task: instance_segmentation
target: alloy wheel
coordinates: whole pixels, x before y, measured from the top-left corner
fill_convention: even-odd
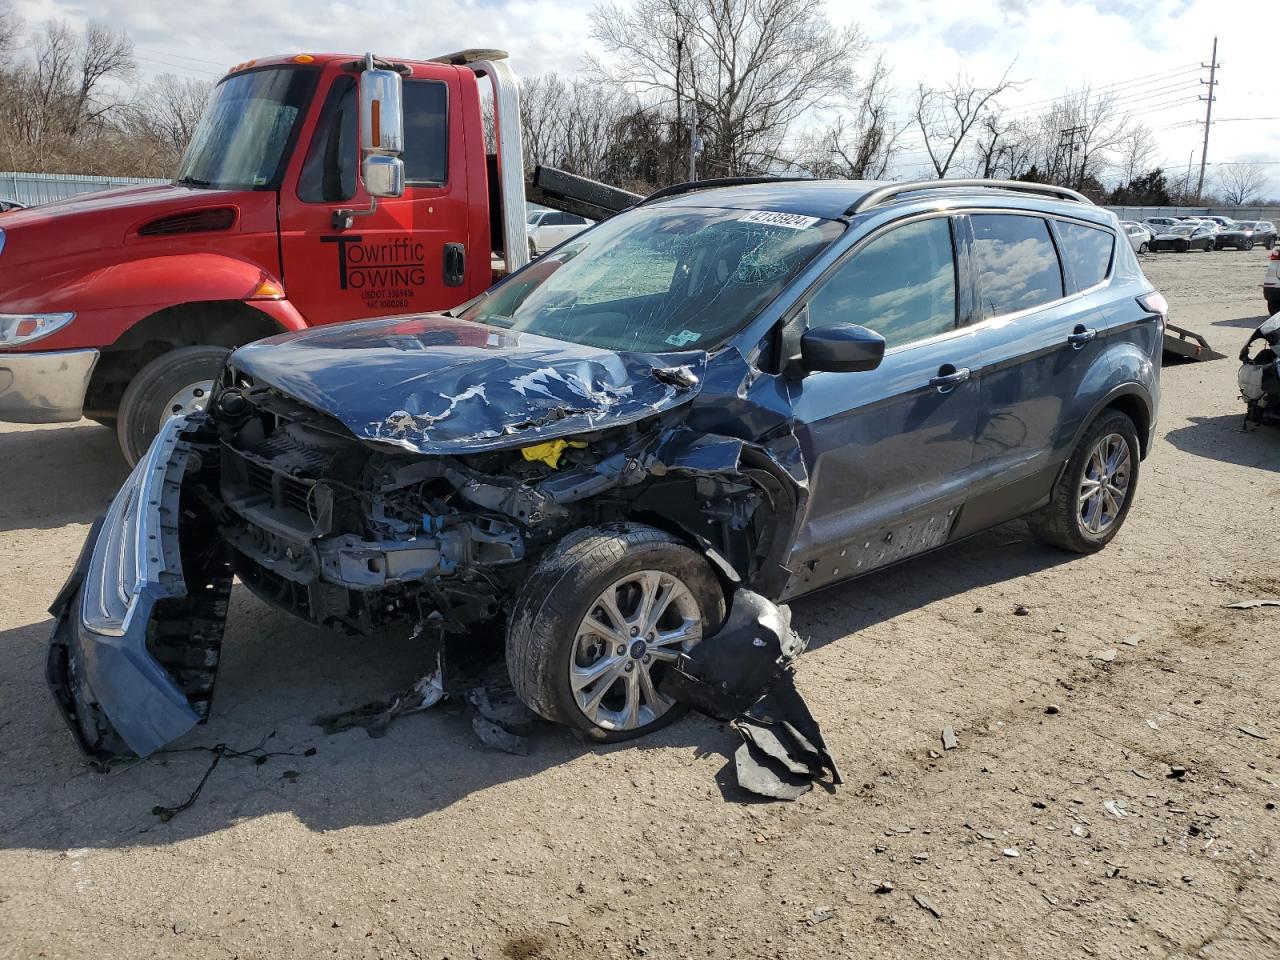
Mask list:
[[[578,627],[568,667],[570,687],[579,710],[595,725],[611,731],[634,730],[654,722],[675,704],[658,690],[663,672],[702,638],[702,615],[694,595],[678,577],[664,571],[642,570],[615,581],[594,600]]]
[[[1079,486],[1077,518],[1082,531],[1087,535],[1095,538],[1104,535],[1119,518],[1128,495],[1131,478],[1131,455],[1128,443],[1121,434],[1113,433],[1102,437],[1090,451]]]

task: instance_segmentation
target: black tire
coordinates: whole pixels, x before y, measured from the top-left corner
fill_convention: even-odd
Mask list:
[[[534,259],[538,255],[534,240],[531,238],[528,239],[528,250],[530,259]]]
[[[629,523],[578,531],[558,543],[543,558],[518,595],[508,622],[505,659],[515,692],[528,707],[546,719],[569,726],[585,738],[600,742],[615,742],[642,736],[669,724],[686,712],[684,705],[675,704],[646,725],[623,730],[601,728],[579,708],[570,685],[570,672],[579,625],[612,582],[647,569],[675,575],[688,587],[702,616],[702,636],[708,636],[720,627],[725,615],[724,593],[707,559],[676,538],[653,527]],[[663,664],[655,664],[653,671],[658,674]]]
[[[1265,242],[1265,249],[1269,251],[1274,247],[1276,240],[1273,236],[1272,238],[1268,238]]]
[[[1270,296],[1264,296],[1266,307],[1268,317],[1280,312],[1280,294],[1274,297]]]
[[[206,381],[216,381],[230,350],[217,346],[191,346],[169,351],[144,366],[133,378],[124,392],[117,414],[117,435],[121,450],[130,465],[135,464],[145,453],[161,424],[172,413],[166,407],[170,400],[186,387]]]
[[[1150,252],[1150,246],[1146,241],[1140,244],[1137,252],[1141,254],[1145,254]]]
[[[1252,240],[1246,240],[1242,245],[1241,249],[1245,251],[1249,251],[1253,249],[1254,244]]]
[[[1178,250],[1182,253],[1187,253],[1191,251],[1191,246],[1189,242],[1185,242],[1179,246]]]
[[[1123,525],[1137,491],[1140,469],[1140,444],[1134,423],[1127,415],[1117,410],[1108,409],[1099,416],[1081,438],[1053,489],[1049,502],[1027,518],[1032,534],[1045,543],[1072,552],[1086,554],[1099,551],[1113,539]],[[1109,525],[1099,535],[1087,531],[1081,519],[1079,495],[1091,452],[1099,442],[1110,434],[1119,435],[1128,446],[1128,483],[1122,508]]]

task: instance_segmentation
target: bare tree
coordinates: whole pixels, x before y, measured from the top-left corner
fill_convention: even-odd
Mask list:
[[[1234,206],[1242,206],[1256,200],[1267,183],[1267,171],[1261,164],[1250,162],[1222,163],[1216,177],[1218,191],[1224,204]]]
[[[879,179],[884,177],[895,156],[901,129],[894,125],[892,114],[893,89],[889,84],[890,71],[881,53],[877,58],[867,78],[861,81],[841,109],[834,122],[801,143],[799,165],[816,178]]]
[[[140,159],[148,169],[169,172],[173,170],[193,135],[215,85],[210,81],[160,74],[147,84],[127,110],[122,129],[136,140]]]
[[[996,98],[1007,91],[1017,89],[1020,83],[1009,79],[1012,63],[996,84],[983,88],[964,75],[959,75],[945,87],[937,88],[919,84],[914,98],[912,114],[923,140],[923,144],[937,177],[944,178],[960,156],[966,141],[977,125],[993,110]]]
[[[674,116],[678,136],[670,138],[677,151],[688,145],[684,126],[687,112],[694,109],[706,145],[701,162],[718,175],[737,175],[762,171],[774,164],[794,122],[808,110],[847,91],[854,79],[853,64],[867,46],[857,27],[836,28],[826,19],[822,0],[639,0],[630,8],[602,5],[592,13],[593,35],[613,57],[608,67],[589,59],[590,67],[612,84],[639,98],[643,105]]]
[[[1118,144],[1118,170],[1119,182],[1123,185],[1127,185],[1154,168],[1160,151],[1159,144],[1151,128],[1142,122],[1135,122]]]
[[[0,61],[7,61],[12,53],[19,44],[23,30],[22,21],[14,11],[11,3],[3,1],[0,5]]]

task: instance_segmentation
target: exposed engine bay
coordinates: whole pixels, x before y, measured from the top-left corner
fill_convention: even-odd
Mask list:
[[[742,479],[688,475],[663,461],[675,448],[669,435],[684,415],[680,410],[642,422],[521,448],[458,456],[411,456],[357,441],[340,424],[268,388],[240,384],[221,390],[196,436],[208,446],[194,489],[217,517],[219,534],[233,549],[232,566],[241,581],[265,601],[324,626],[355,634],[367,633],[397,621],[417,622],[438,613],[448,630],[499,617],[541,553],[569,531],[640,516],[671,525],[662,505],[705,503],[702,527],[709,545],[751,565],[758,547],[767,542],[762,522],[770,516],[767,487]]]
[[[1242,398],[1247,406],[1246,423],[1280,425],[1280,314],[1276,314],[1256,328],[1242,349],[1239,358],[1242,364],[1238,373],[1238,381]],[[1265,345],[1251,356],[1251,349],[1258,340]]]

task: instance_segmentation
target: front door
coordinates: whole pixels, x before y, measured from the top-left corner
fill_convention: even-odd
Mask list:
[[[340,209],[367,210],[371,203],[359,179],[357,76],[337,74],[324,96],[319,115],[295,181],[281,189],[280,230],[285,285],[289,299],[311,325],[445,308],[457,305],[473,294],[459,268],[470,271],[476,266],[465,262],[483,248],[483,273],[488,274],[487,238],[476,238],[474,252],[468,234],[467,174],[458,145],[450,141],[451,129],[459,140],[461,101],[454,67],[415,66],[416,75],[403,81],[405,192],[400,198],[378,200],[375,213],[355,216],[349,228],[334,225],[334,212]]]
[[[850,373],[815,372],[792,384],[796,429],[810,476],[809,499],[788,564],[794,575],[786,593],[793,596],[945,543],[968,487],[978,409],[978,390],[970,375],[980,364],[973,337],[964,325],[972,308],[958,283],[952,224],[947,216],[932,216],[889,228],[856,250],[830,273],[807,300],[809,326],[852,321],[884,335],[888,347],[882,364],[874,371]]]

